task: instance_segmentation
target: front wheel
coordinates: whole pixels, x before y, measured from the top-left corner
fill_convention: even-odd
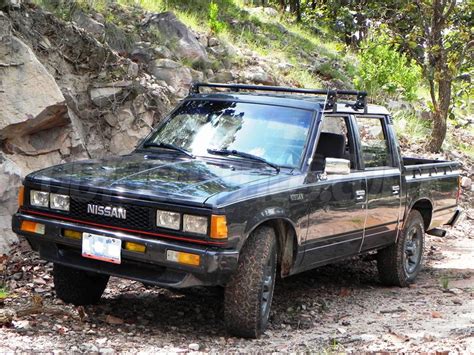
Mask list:
[[[265,330],[268,324],[276,276],[277,260],[277,249],[275,232],[272,228],[263,226],[253,232],[242,249],[240,256],[237,270],[225,288],[225,304],[224,308],[226,327],[229,333],[239,337],[258,338]]]
[[[401,232],[396,244],[385,248],[379,251],[377,257],[377,265],[380,278],[383,284],[393,286],[400,286],[405,287],[414,282],[420,271],[422,266],[424,242],[424,221],[419,211],[412,210],[409,215]]]
[[[54,286],[57,297],[67,303],[71,303],[75,305],[88,305],[98,303],[107,285],[110,276],[88,272],[54,263],[53,273]]]

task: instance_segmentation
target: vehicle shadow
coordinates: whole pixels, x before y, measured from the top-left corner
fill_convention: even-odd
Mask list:
[[[130,325],[145,329],[147,333],[173,332],[184,336],[192,332],[194,336],[207,337],[226,336],[223,305],[224,293],[222,288],[205,288],[201,287],[183,290],[170,290],[158,288],[146,288],[138,282],[131,283],[123,280],[111,279],[113,292],[107,294],[100,304],[87,309],[91,321],[99,326],[107,322],[107,314],[123,320],[124,324],[115,327],[126,327]],[[292,324],[294,318],[304,311],[303,305],[311,306],[320,305],[324,308],[325,301],[339,295],[349,289],[365,289],[378,286],[378,281],[375,263],[362,262],[359,258],[341,263],[323,267],[287,278],[278,280],[275,292],[269,329],[277,329],[281,323]],[[117,292],[115,282],[124,290]]]

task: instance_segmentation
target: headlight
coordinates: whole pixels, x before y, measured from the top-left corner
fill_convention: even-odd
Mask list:
[[[50,196],[50,208],[65,211],[69,211],[70,207],[70,199],[68,195],[64,195],[51,193]]]
[[[49,193],[40,191],[31,190],[30,193],[30,203],[32,206],[43,207],[49,207]]]
[[[183,218],[183,231],[188,232],[190,232],[200,234],[207,234],[208,226],[208,218],[204,216],[187,215],[185,214]]]
[[[180,213],[160,210],[157,210],[156,215],[156,225],[160,227],[163,227],[176,230],[180,229]]]

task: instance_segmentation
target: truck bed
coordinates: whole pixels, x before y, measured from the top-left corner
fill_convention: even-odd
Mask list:
[[[417,175],[422,176],[423,174],[427,174],[430,176],[441,173],[445,175],[449,172],[452,172],[460,168],[460,162],[454,161],[440,160],[419,158],[409,157],[402,157],[405,175],[412,175],[414,179]]]
[[[402,157],[403,163],[403,173],[406,183],[406,189],[407,207],[409,210],[414,203],[422,204],[421,208],[432,209],[432,217],[430,225],[425,227],[426,230],[450,223],[457,208],[458,192],[458,181],[461,163],[454,161],[449,161],[428,159],[407,157]]]

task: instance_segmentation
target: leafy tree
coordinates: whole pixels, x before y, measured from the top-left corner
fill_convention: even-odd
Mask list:
[[[382,25],[382,29],[376,32],[361,43],[361,47],[358,55],[359,59],[359,63],[356,76],[354,81],[355,85],[358,89],[365,90],[369,93],[371,97],[383,97],[385,92],[393,96],[400,94],[406,100],[411,101],[415,99],[418,87],[421,80],[421,68],[412,60],[408,59],[406,55],[399,52],[397,46],[390,43],[390,38],[382,31],[386,31]]]
[[[399,43],[401,49],[421,66],[429,87],[431,103],[431,115],[433,123],[432,136],[427,147],[434,152],[439,151],[446,136],[447,118],[453,108],[453,101],[452,92],[455,79],[464,71],[473,66],[472,57],[472,50],[474,43],[472,28],[473,28],[473,11],[468,0],[404,0],[400,1],[387,1],[378,9],[379,19],[386,23],[391,32],[391,36]]]

